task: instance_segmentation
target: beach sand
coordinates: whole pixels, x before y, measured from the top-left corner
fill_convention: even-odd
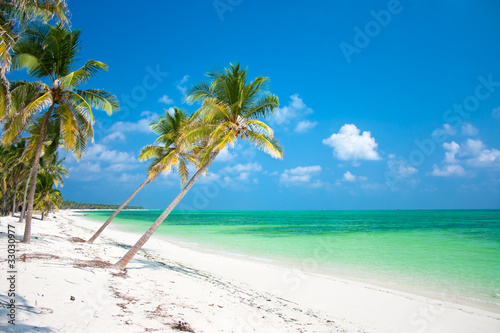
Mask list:
[[[80,242],[89,238],[100,224],[83,218],[76,211],[61,211],[43,221],[33,219],[33,236],[31,245],[17,243],[16,282],[16,326],[6,324],[8,309],[0,307],[0,330],[19,332],[240,332],[444,332],[500,332],[500,313],[456,303],[444,292],[441,300],[434,299],[359,282],[304,272],[300,270],[275,266],[268,262],[201,252],[192,248],[178,245],[154,236],[129,264],[124,273],[104,266],[115,263],[138,238],[137,234],[122,231],[111,225],[94,244]],[[24,225],[16,222],[18,218],[2,217],[0,221],[1,282],[0,300],[4,303],[10,300],[8,296],[7,237],[8,224],[15,225],[18,239],[22,237]]]

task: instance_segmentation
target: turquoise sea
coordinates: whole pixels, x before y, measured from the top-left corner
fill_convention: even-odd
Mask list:
[[[405,290],[409,290],[446,299],[469,301],[500,312],[500,210],[438,210],[434,211],[174,211],[152,237],[163,237],[186,246],[194,246],[199,249],[219,252],[230,255],[244,255],[257,260],[270,260],[274,263],[304,270],[345,277]],[[112,223],[129,231],[144,232],[162,211],[124,211]],[[93,220],[105,221],[112,211],[93,211],[84,213]]]

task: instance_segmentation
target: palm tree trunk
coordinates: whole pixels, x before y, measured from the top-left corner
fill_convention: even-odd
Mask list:
[[[148,177],[117,209],[107,220],[100,228],[87,242],[89,243],[93,243],[97,238],[110,223],[127,204],[134,198],[141,189],[151,181]]]
[[[18,188],[18,182],[16,182],[15,187],[15,189],[13,199],[12,213],[12,217],[14,217],[16,208],[16,200]]]
[[[199,169],[169,206],[166,209],[157,219],[146,232],[137,242],[113,267],[118,269],[123,270],[129,262],[149,239],[157,229],[163,222],[182,199],[194,184],[199,177],[204,173],[215,159],[219,152],[215,152],[201,169]]]
[[[8,215],[8,205],[9,201],[8,201],[10,197],[10,193],[11,189],[10,186],[7,186],[3,200],[3,202],[1,210],[1,215]]]
[[[4,106],[0,106],[4,108],[3,113],[5,114],[2,116],[6,116],[10,109],[11,101],[10,84],[7,78],[6,77],[6,73],[7,69],[10,64],[3,64],[0,69],[0,83],[5,91],[5,97],[3,102]],[[1,115],[0,118],[2,118]]]
[[[23,201],[21,213],[18,223],[20,223],[23,221],[25,213],[26,206],[27,192],[28,194],[29,185],[31,177],[31,172],[26,182],[24,194],[23,199]]]
[[[55,104],[52,104],[44,118],[40,131],[36,150],[30,175],[31,176],[28,196],[27,209],[25,228],[23,243],[28,244],[30,243],[31,233],[31,224],[32,220],[34,199],[36,187],[37,174],[38,174],[39,161],[42,151],[44,141],[45,137],[45,131],[48,125],[50,117],[54,108]]]

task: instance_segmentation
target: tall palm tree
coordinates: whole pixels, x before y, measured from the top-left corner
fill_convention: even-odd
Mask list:
[[[31,169],[27,206],[26,223],[23,243],[30,243],[34,195],[40,157],[46,144],[57,144],[62,143],[67,150],[71,150],[76,157],[80,158],[89,140],[93,140],[93,117],[92,108],[103,110],[111,114],[120,107],[115,96],[104,90],[98,89],[79,90],[78,87],[103,70],[107,70],[108,66],[98,61],[92,60],[87,61],[84,66],[74,71],[71,70],[79,53],[80,37],[80,30],[71,31],[62,25],[52,26],[31,25],[23,34],[22,38],[13,47],[12,68],[17,69],[26,68],[32,77],[50,80],[48,84],[40,81],[34,82],[20,82],[14,83],[12,89],[12,100],[22,100],[23,96],[30,101],[24,105],[6,121],[5,130],[2,137],[2,143],[8,144],[17,138],[29,124],[34,122],[38,130],[33,165]]]
[[[6,77],[6,73],[9,71],[11,63],[11,56],[10,51],[19,38],[20,32],[18,26],[22,27],[27,23],[34,20],[39,20],[46,23],[56,15],[59,22],[64,24],[69,25],[69,11],[64,0],[0,0],[0,120],[4,117],[6,112],[10,111],[10,103],[9,82]]]
[[[207,144],[205,148],[200,154],[200,163],[201,167],[187,183],[180,193],[137,242],[113,267],[123,270],[128,263],[149,239],[203,173],[205,173],[220,151],[226,147],[233,145],[239,138],[248,140],[254,145],[276,158],[282,158],[283,152],[270,127],[260,120],[273,113],[279,105],[278,98],[264,91],[268,78],[264,77],[258,77],[251,82],[247,82],[246,75],[246,69],[241,69],[239,65],[230,65],[232,67],[219,72],[214,72],[207,74],[213,81],[209,83],[201,83],[193,87],[188,98],[191,101],[202,101],[203,103],[187,130],[184,139],[188,142],[201,141]]]
[[[150,127],[158,136],[156,144],[144,146],[139,155],[139,160],[143,161],[153,159],[147,171],[148,176],[144,182],[129,196],[88,241],[88,243],[93,243],[97,238],[118,214],[137,194],[142,188],[157,178],[162,173],[176,168],[178,169],[182,185],[186,183],[189,177],[187,163],[190,162],[196,164],[196,155],[192,153],[193,149],[187,146],[182,140],[183,130],[188,122],[188,115],[183,111],[174,107],[173,115],[166,111],[164,116],[157,119],[151,123]]]

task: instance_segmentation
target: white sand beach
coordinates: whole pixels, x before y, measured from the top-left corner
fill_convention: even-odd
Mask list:
[[[17,223],[17,218],[5,217],[0,218],[2,264],[0,278],[2,282],[0,317],[1,330],[20,332],[261,332],[440,332],[500,332],[500,313],[480,309],[446,300],[436,300],[412,294],[339,278],[308,273],[276,266],[268,262],[201,252],[191,248],[180,246],[154,236],[130,263],[124,273],[105,267],[104,262],[115,263],[137,239],[139,235],[118,230],[111,225],[94,244],[82,243],[99,227],[98,223],[86,220],[76,211],[60,211],[43,221],[33,220],[33,237],[31,245],[17,243],[16,282],[16,326],[7,324],[8,309],[3,305],[10,300],[6,292],[7,282],[7,224],[15,225],[18,239],[22,236],[24,225]]]

